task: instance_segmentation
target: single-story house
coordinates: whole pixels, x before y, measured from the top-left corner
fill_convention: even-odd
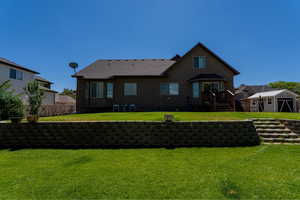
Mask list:
[[[292,92],[288,90],[285,89],[281,90],[277,90],[265,92],[257,93],[247,98],[249,100],[250,110],[252,112],[297,112],[297,99],[298,95],[293,92]]]
[[[76,98],[77,111],[81,113],[90,112],[113,111],[126,111],[130,110],[145,111],[168,110],[177,110],[181,111],[190,110],[212,110],[214,111],[235,110],[234,99],[234,78],[239,72],[200,42],[182,56],[178,55],[170,59],[130,59],[98,60],[73,75],[77,80],[77,100]]]

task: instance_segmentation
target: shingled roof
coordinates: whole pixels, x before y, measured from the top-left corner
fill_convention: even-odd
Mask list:
[[[180,61],[184,57],[188,55],[192,50],[199,47],[204,49],[207,51],[218,60],[224,64],[228,69],[234,73],[234,75],[238,75],[240,73],[232,67],[218,56],[201,43],[200,42],[184,55],[182,56],[177,55],[171,59],[146,59],[112,60],[98,60],[87,67],[76,73],[72,77],[82,78],[89,79],[108,79],[119,76],[161,76],[175,63]]]
[[[54,83],[40,76],[35,76],[35,80],[41,81],[47,83],[52,84]]]
[[[116,76],[161,76],[169,67],[173,65],[176,61],[167,59],[132,59],[130,60],[98,60],[87,67],[76,73],[73,77],[80,77],[90,79],[108,79],[112,78]]]
[[[37,72],[22,66],[11,61],[4,58],[0,58],[0,63],[1,63],[12,66],[13,67],[23,70],[37,74],[40,74]]]

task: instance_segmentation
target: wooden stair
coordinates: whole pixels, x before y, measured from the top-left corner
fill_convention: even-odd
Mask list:
[[[278,120],[272,119],[253,119],[254,125],[256,129],[257,132],[262,139],[263,143],[268,144],[299,144],[300,146],[300,135],[294,133]]]

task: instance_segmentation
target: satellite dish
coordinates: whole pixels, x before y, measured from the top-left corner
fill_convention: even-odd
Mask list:
[[[72,63],[69,63],[69,68],[70,66],[73,70],[74,69],[75,74],[76,72],[76,68],[78,68],[78,64],[74,62],[70,62]]]

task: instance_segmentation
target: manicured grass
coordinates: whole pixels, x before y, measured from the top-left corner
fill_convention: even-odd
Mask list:
[[[96,150],[22,150],[16,151],[0,150],[0,199],[138,199],[162,199],[166,198],[179,199],[300,199],[300,146],[269,145],[243,148],[182,148],[173,150],[161,149]]]
[[[181,121],[206,120],[244,120],[252,118],[267,118],[296,119],[300,120],[300,113],[266,113],[244,112],[137,112],[125,113],[119,112],[121,113],[104,113],[82,114],[76,114],[61,116],[47,117],[41,118],[41,121],[97,121],[104,120],[102,121],[109,120],[145,120],[158,121],[163,120],[164,114],[173,114],[176,120]]]

